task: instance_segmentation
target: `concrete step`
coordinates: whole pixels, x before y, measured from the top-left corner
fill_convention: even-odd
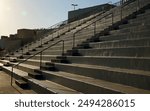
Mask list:
[[[117,48],[102,48],[92,49],[94,48],[88,49],[80,49],[71,51],[72,52],[76,52],[80,54],[78,55],[85,56],[120,56],[135,57],[150,57],[150,47],[148,46],[144,46],[146,47],[133,47]],[[69,51],[68,52],[67,50],[67,54],[70,54]]]
[[[73,47],[72,43],[73,45],[73,41],[72,38],[69,40],[64,42],[64,49],[65,48],[71,49]],[[37,52],[42,50],[51,45],[51,44],[48,45],[46,45],[41,48],[36,48],[36,51],[32,51],[32,49],[30,50],[30,54],[38,53]],[[76,39],[75,42],[76,44],[75,45],[82,43],[81,42],[86,40],[88,38],[83,38],[85,39]],[[57,45],[50,48],[46,50],[47,51],[48,50],[52,50],[56,48],[54,47],[61,47],[62,50],[62,43],[61,43],[57,44]],[[17,53],[15,53],[15,55],[18,54],[22,54],[22,51],[21,51]],[[28,52],[24,51],[25,55],[29,55],[29,54],[25,54]],[[70,47],[65,47],[66,46],[67,46],[70,45]],[[33,49],[35,49],[34,47]],[[28,50],[27,49],[27,51],[28,51]],[[44,52],[45,52],[46,51],[44,51]]]
[[[127,29],[117,30],[110,31],[109,34],[112,35],[118,35],[122,33],[129,33],[137,35],[135,34],[138,32],[150,31],[148,27],[148,30],[146,27],[144,30],[144,27],[142,31],[142,27],[140,31],[140,28],[136,30],[132,29],[130,31],[130,28]]]
[[[92,94],[112,93],[110,94],[114,93],[138,93],[143,92],[148,93],[150,92],[142,89],[140,89],[129,86],[113,83],[107,81],[96,79],[89,77],[78,75],[70,73],[62,72],[63,71],[54,72],[41,70],[37,70],[37,72],[41,73],[49,80],[55,82],[59,84],[61,84],[67,87],[74,89],[83,93],[89,94],[93,93]],[[136,89],[136,92],[135,91]]]
[[[51,66],[46,64],[46,65],[39,66],[41,67],[41,70],[45,70],[54,71],[58,70],[53,66]]]
[[[117,48],[122,47],[129,47],[138,46],[136,47],[141,46],[150,46],[150,38],[143,38],[139,39],[131,39],[127,40],[129,39],[125,40],[118,40],[106,41],[91,43],[87,44],[90,46],[88,47],[95,48],[110,48],[117,47],[115,48],[119,47]]]
[[[88,64],[95,65],[105,66],[114,67],[129,69],[143,70],[148,71],[150,70],[149,65],[150,67],[150,60],[149,58],[137,57],[119,57],[97,56],[93,57],[89,56],[83,56],[85,57],[79,56],[67,56],[66,58],[69,62],[70,63]],[[25,63],[28,64],[37,66],[41,65],[39,64],[39,60],[35,60],[31,59],[32,60],[27,60],[29,61]],[[47,62],[51,62],[49,61],[43,61],[43,63]],[[55,59],[58,57],[53,58]]]
[[[144,15],[141,16],[136,16],[138,17],[130,20],[129,19],[129,23],[131,23],[143,21],[148,21],[150,18],[150,14],[146,15],[142,16]]]
[[[62,55],[62,50],[47,50],[42,53],[44,55]],[[66,51],[67,50],[63,51],[66,52]]]
[[[141,14],[137,15],[137,18],[140,18],[141,16],[141,18],[144,17],[149,16],[150,14],[150,9],[146,10],[145,11],[145,12]]]
[[[42,60],[51,61],[51,59],[55,59],[57,57],[55,56],[60,56],[58,55],[43,55],[42,58]],[[40,55],[37,55],[32,58],[30,59],[38,60],[39,62],[40,58]],[[30,56],[25,56],[23,57],[28,58]],[[35,65],[35,64],[34,63],[34,65]]]
[[[149,22],[149,18],[142,20],[137,20],[139,19],[135,20],[130,20],[128,24],[121,25],[120,28],[126,28],[140,25],[149,25],[150,23]]]
[[[15,80],[15,82],[20,88],[24,89],[28,89],[29,88],[28,83],[22,80]]]
[[[32,72],[28,73],[29,76],[35,79],[42,80],[44,79],[43,75],[41,74],[36,73]]]
[[[113,35],[101,36],[99,37],[99,41],[106,41],[119,40],[133,39],[147,38],[149,38],[149,34],[150,34],[148,30],[144,30],[146,31],[141,31],[137,32],[133,33],[135,32],[130,33],[132,32],[124,33],[120,33],[117,35]]]
[[[55,65],[59,71],[60,70],[66,72],[77,74],[79,75],[91,77],[96,79],[100,79],[112,82],[124,84],[140,88],[147,89],[149,90],[150,88],[149,84],[150,82],[150,78],[149,71],[132,70],[127,69],[115,68],[108,67],[104,66],[86,65],[82,64],[65,64],[55,63]]]
[[[123,28],[118,30],[114,30],[110,31],[110,34],[119,33],[133,32],[135,32],[145,30],[150,29],[150,25],[140,25],[131,27],[125,28]]]
[[[81,92],[79,92],[69,88],[53,82],[52,81],[44,80],[39,80],[29,77],[28,78],[28,73],[22,70],[16,69],[14,67],[14,74],[15,78],[16,76],[20,78],[19,81],[21,78],[21,81],[26,81],[28,84],[29,88],[30,88],[36,92],[42,94],[77,94]],[[10,73],[11,73],[11,68],[5,67],[3,67],[4,70]],[[28,65],[23,65],[26,66]],[[30,68],[29,66],[28,68]],[[23,67],[22,68],[23,70]]]
[[[71,56],[67,56],[67,60],[72,63],[85,64],[98,65],[102,66],[115,67],[128,69],[132,69],[150,71],[150,67],[149,69],[150,63],[149,65],[150,60],[149,58],[129,57],[114,57],[108,56],[110,57],[106,56],[94,56],[96,57],[90,56],[83,56],[85,57],[80,56],[82,57],[78,56],[77,57]]]
[[[72,79],[76,80],[75,82],[77,81],[77,83],[76,84],[80,83],[81,84],[81,86],[84,85],[88,86],[90,88],[90,87],[92,88],[91,85],[95,85],[95,87],[93,87],[93,93],[94,93],[94,90],[96,94],[98,92],[98,93],[149,93],[149,91],[148,90],[142,90],[143,89],[135,88],[136,87],[126,86],[126,85],[123,85],[124,83],[123,84],[121,83],[121,84],[116,84],[116,83],[109,82],[102,79],[102,80],[100,78],[103,78],[103,76],[100,77],[100,78],[98,78],[97,77],[95,79],[93,79],[89,76],[89,73],[90,73],[91,76],[94,77],[95,75],[97,75],[97,76],[99,75],[100,76],[98,73],[96,74],[95,72],[92,73],[92,76],[90,72],[87,72],[84,74],[84,71],[83,72],[82,71],[80,73],[82,73],[82,74],[76,75],[77,73],[74,73],[74,75],[72,74],[73,76],[72,76]],[[60,80],[60,78],[56,78],[56,77],[47,74],[48,74],[51,74],[51,72],[50,71],[45,71],[48,72],[48,74],[43,73],[43,71],[40,71],[40,70],[36,70],[36,74],[38,72],[40,74],[42,73],[46,77],[52,80],[50,82],[56,82],[56,84],[59,84],[56,81],[58,81],[58,82],[63,82],[63,81],[59,81]],[[65,75],[64,74],[61,74],[59,73],[57,74],[57,77],[58,75],[63,77],[66,77],[71,79],[71,75],[68,75],[68,76]],[[22,68],[23,71],[25,68],[24,67],[26,67],[26,68],[31,68],[31,67],[27,67],[28,65],[22,65],[22,66],[18,66]],[[43,89],[42,89],[42,92],[45,88],[42,83],[43,81],[39,81],[38,85],[40,83],[40,86],[42,86]],[[91,67],[93,69],[93,68],[96,68],[98,70],[99,70],[98,67],[95,67],[95,66],[92,67],[93,66],[85,67],[90,70],[89,68]],[[78,65],[76,64],[78,67],[83,67],[83,65],[79,65],[79,64]],[[140,81],[142,81],[143,82],[142,77],[140,76]],[[32,79],[32,82],[35,82],[36,81],[37,82],[37,80],[35,80],[33,81],[33,79]],[[44,85],[47,85],[50,86],[50,84],[48,85],[47,81],[46,84],[44,84]],[[55,64],[56,67],[58,67],[58,64]],[[84,90],[82,86],[82,89],[79,89],[83,91]],[[73,66],[73,65],[68,64],[69,66]],[[69,81],[72,81],[72,83],[74,83],[74,81],[70,80]],[[97,90],[94,88],[99,87]],[[147,76],[146,73],[144,73],[145,75],[144,76]],[[84,77],[84,76],[89,76],[89,77]],[[67,84],[69,83],[66,80]],[[74,70],[70,70],[74,72]],[[126,81],[126,80],[120,82],[122,82]],[[136,82],[136,80],[134,80],[134,82]],[[34,86],[34,87],[38,87],[38,86]],[[110,78],[109,79],[112,79],[112,77]],[[133,77],[131,80],[134,79]],[[63,65],[66,65],[66,64],[63,64]],[[124,71],[124,72],[127,72],[127,71]],[[57,72],[55,72],[55,75]],[[106,74],[104,78],[106,77]],[[91,81],[88,81],[88,80],[91,80]],[[83,82],[83,83],[80,83],[80,82]],[[77,72],[79,71],[78,69]],[[81,71],[82,69],[80,69]],[[100,74],[102,74],[101,72]],[[133,74],[135,76],[135,74]],[[130,75],[130,77],[132,76]],[[108,75],[107,77],[109,77]],[[91,78],[89,79],[89,77]],[[29,80],[31,80],[31,78]],[[54,81],[53,79],[55,79]],[[79,80],[77,81],[77,79]],[[97,79],[96,81],[95,79]],[[94,81],[92,82],[92,80]],[[132,83],[133,81],[131,81]],[[140,87],[139,85],[138,87]],[[85,65],[88,66],[88,65]],[[66,67],[65,70],[66,70]],[[146,78],[149,79],[149,78]],[[59,68],[61,68],[59,67]],[[81,77],[83,77],[81,78]],[[81,81],[81,80],[83,80]],[[34,84],[32,83],[32,84]],[[64,85],[64,84],[62,83]],[[143,84],[145,86],[144,84]],[[66,87],[64,86],[64,87]],[[68,87],[70,87],[68,86]],[[119,86],[121,86],[119,87]],[[73,90],[73,89],[71,88]],[[86,89],[88,89],[86,88]],[[64,69],[64,68],[63,68]],[[67,69],[68,69],[68,68]],[[107,68],[108,69],[108,68]],[[53,72],[54,73],[54,72]],[[65,73],[66,74],[66,73]],[[98,75],[97,74],[98,74]],[[127,75],[126,76],[127,76]],[[108,79],[108,78],[107,78]],[[129,80],[130,81],[130,80]],[[118,82],[119,83],[119,82]],[[128,83],[129,83],[129,82]],[[31,84],[31,83],[30,83]],[[94,84],[95,83],[95,84]],[[131,83],[130,83],[131,84]],[[37,84],[36,84],[37,85]],[[86,85],[87,84],[87,85]],[[107,87],[106,87],[107,86]],[[122,90],[121,90],[122,89]],[[88,92],[88,91],[87,91]],[[92,91],[91,92],[92,92]],[[66,92],[65,93],[66,93]]]

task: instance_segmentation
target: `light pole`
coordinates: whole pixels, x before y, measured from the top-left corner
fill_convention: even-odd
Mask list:
[[[74,7],[74,11],[76,8],[77,5],[78,7],[78,4],[70,4]]]

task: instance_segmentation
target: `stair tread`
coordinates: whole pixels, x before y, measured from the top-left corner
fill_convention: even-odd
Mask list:
[[[126,35],[126,36],[131,34],[131,32],[126,32],[126,33],[125,32],[122,32],[115,35],[112,34],[112,35],[101,36],[99,37],[101,39],[101,38],[110,37],[110,36],[121,36],[121,35]],[[136,31],[136,32],[134,32],[134,33],[141,33],[144,32],[146,33],[149,32],[149,30],[141,30],[141,31]],[[132,33],[133,33],[133,32]]]
[[[72,63],[74,64],[67,64],[55,63],[57,66],[57,64],[60,65],[70,66],[77,67],[87,68],[94,69],[105,70],[117,72],[125,72],[126,73],[127,72],[131,74],[140,75],[150,76],[150,71],[146,71],[140,70],[130,69],[118,68],[112,67],[102,66],[94,65],[80,64]]]
[[[101,50],[106,49],[121,49],[132,48],[136,48],[134,49],[139,48],[150,48],[150,46],[130,46],[128,47],[112,47],[100,48],[96,48],[84,49],[76,49],[79,50],[83,50],[81,51],[86,50],[100,50],[103,49]]]
[[[120,84],[110,82],[102,80],[96,79],[89,77],[87,77],[71,73],[63,72],[62,71],[56,72],[46,71],[42,71],[44,72],[58,76],[70,79],[77,81],[83,82],[85,83],[94,85],[99,87],[103,87],[109,89],[110,89],[123,93],[150,93],[150,91],[148,90],[141,89],[133,87]]]
[[[59,84],[52,82],[53,81],[43,80],[39,81],[34,79],[34,82],[42,86],[43,87],[44,87],[50,90],[53,90],[54,92],[60,94],[58,93],[63,94],[70,94],[73,93],[71,94],[81,93],[72,89]]]
[[[28,83],[22,80],[18,80],[20,79],[16,80],[18,83],[22,84],[26,84]]]
[[[28,80],[37,84],[38,84],[43,87],[48,89],[49,90],[54,91],[52,92],[63,94],[63,93],[66,94],[70,94],[73,93],[71,94],[81,93],[72,89],[61,85],[53,82],[52,81],[44,80],[38,80],[31,78],[28,79]],[[28,77],[28,73],[24,71],[14,68],[14,73],[15,73],[21,77]],[[4,67],[8,70],[11,71],[11,68]],[[28,66],[30,65],[25,65]]]
[[[126,73],[127,72],[131,74],[140,75],[150,76],[150,72],[148,71],[141,70],[131,69],[120,68],[114,67],[103,66],[95,65],[80,64],[75,63],[71,64],[70,64],[54,63],[57,64],[69,66],[78,67],[89,68],[93,69],[106,70],[116,72],[125,72]],[[37,66],[26,64],[21,64],[21,66],[30,68],[31,69],[39,69],[39,67]],[[97,57],[87,56],[86,56],[85,57],[95,58]],[[99,57],[99,55],[97,58],[109,58],[107,57]],[[11,67],[6,67],[7,69],[11,69]],[[125,58],[129,58],[131,57],[123,57]],[[133,59],[138,59],[136,58],[131,58]],[[144,58],[146,59],[150,59],[150,58]],[[112,58],[116,58],[114,57],[109,57]],[[124,58],[122,57],[121,57],[122,60]],[[140,59],[144,59],[142,58],[137,58]],[[69,57],[73,57],[75,56],[71,56]],[[20,73],[23,74],[25,73]],[[75,58],[77,58],[76,56]],[[13,64],[15,64],[14,62]]]
[[[150,40],[150,38],[137,38],[133,39],[129,39],[119,40],[105,41],[97,42],[92,42],[88,44],[100,44],[107,43],[111,43],[124,42],[132,41],[136,41],[140,40],[138,41],[145,40]]]

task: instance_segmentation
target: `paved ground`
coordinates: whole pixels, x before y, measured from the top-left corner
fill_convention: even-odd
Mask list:
[[[10,76],[4,72],[2,71],[0,71],[0,94],[21,94],[19,93],[26,94],[34,94],[35,92],[31,90],[24,90],[19,87],[13,82],[13,86],[14,86],[13,88],[10,84]]]

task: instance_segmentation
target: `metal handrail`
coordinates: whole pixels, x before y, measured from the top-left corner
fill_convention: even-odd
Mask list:
[[[42,60],[42,53],[46,50],[58,44],[58,43],[62,42],[62,55],[64,55],[64,47],[65,43],[64,45],[64,40],[60,40],[55,43],[49,46],[38,52],[33,55],[32,55],[24,60],[12,66],[11,79],[11,87],[13,84],[14,70],[14,68],[25,62],[39,54],[40,54],[40,68],[41,70]]]
[[[60,40],[55,43],[49,46],[38,52],[33,55],[32,55],[24,60],[20,62],[19,63],[12,66],[11,81],[11,85],[12,87],[14,72],[13,73],[14,67],[18,66],[22,63],[26,62],[27,61],[31,58],[39,54],[40,54],[40,67],[41,69],[42,61],[42,53],[46,50],[56,45],[61,42],[63,43],[62,46],[62,55],[64,55],[64,40]],[[96,22],[102,20],[102,19],[111,15],[112,17],[112,26],[114,22],[114,16],[113,12],[112,12],[108,14],[103,16],[103,17],[100,18],[95,20],[95,21],[89,24],[81,29],[80,29],[73,33],[73,49],[75,46],[75,36],[77,33],[90,26],[93,24],[94,24],[94,36],[96,33]],[[98,16],[100,16],[102,14],[104,14],[102,13],[99,15]],[[138,4],[139,4],[139,0],[138,0]],[[96,18],[97,16],[93,17]],[[64,27],[63,25],[61,28]],[[121,6],[122,8],[124,7],[122,6]],[[41,43],[42,45],[42,42]]]
[[[112,26],[114,23],[114,16],[113,12],[108,13],[110,14],[105,15],[101,18],[96,20],[90,24],[89,24],[81,29],[76,31],[76,32],[73,33],[73,49],[75,46],[75,42],[76,34],[81,31],[90,26],[94,24],[94,36],[96,33],[96,22],[99,21],[108,16],[111,15],[112,19]],[[120,6],[121,10],[120,11],[120,20],[122,20],[122,18],[123,12],[122,12],[124,7],[129,4],[136,1],[136,0],[129,0],[125,2],[125,4],[122,2],[121,1],[122,1],[124,0],[120,0]],[[139,7],[139,3],[140,5],[139,0],[137,0],[138,3],[137,4],[138,9]],[[118,1],[117,4],[119,3]],[[115,2],[115,4],[116,4],[116,3]]]
[[[52,40],[53,39],[54,39],[53,34],[56,32],[58,32],[56,38],[62,34],[67,32],[74,28],[75,27],[70,28],[70,24],[72,23],[69,23],[60,27],[55,30],[54,29],[56,28],[53,29],[51,33],[52,37],[53,38],[49,40],[48,42]],[[69,28],[70,29],[62,33],[59,33],[59,30],[63,29],[67,24]],[[83,22],[77,25],[80,25],[96,17],[100,15],[102,13],[99,14],[95,16],[94,16],[88,20],[86,20]],[[57,24],[63,23],[68,21],[66,20],[61,22],[60,22],[50,27],[52,27],[59,25]],[[40,41],[41,45],[40,43],[41,47],[43,44],[42,43],[42,39],[44,38],[40,38],[41,43]],[[30,43],[25,46],[28,46],[29,48],[29,45]],[[22,52],[22,57],[23,55],[23,51]],[[22,48],[23,49],[24,45]],[[50,29],[52,28],[48,28]]]
[[[60,29],[54,30],[54,32],[52,32],[52,39],[49,40],[49,41],[46,41],[48,42],[51,41],[53,39],[57,38],[58,36],[62,35],[59,32],[60,29],[64,28],[65,26],[60,27]],[[99,13],[98,15],[96,15],[91,18],[89,20],[86,20],[84,22],[77,25],[80,25],[92,19],[97,17],[97,16],[101,15],[102,13]],[[53,34],[58,31],[58,33],[57,36],[55,38],[53,37]],[[71,30],[71,28],[69,28],[70,29],[63,33],[69,32],[68,31]],[[69,25],[69,27],[70,27],[70,25],[71,23],[68,24],[67,25]],[[41,45],[42,45],[42,41],[41,41]],[[102,12],[105,13],[105,12]],[[73,29],[73,28],[72,29]],[[42,39],[41,39],[42,40]]]
[[[98,19],[79,30],[78,30],[76,32],[74,32],[74,34],[73,34],[73,48],[75,47],[75,35],[86,28],[94,24],[94,36],[96,34],[96,22],[102,20],[104,18],[107,17],[107,16],[112,15],[113,16],[113,13],[109,13],[109,14],[105,15],[102,18]],[[112,19],[112,24],[113,24],[113,19]],[[103,14],[103,13],[102,13]],[[112,18],[113,18],[113,17]]]

